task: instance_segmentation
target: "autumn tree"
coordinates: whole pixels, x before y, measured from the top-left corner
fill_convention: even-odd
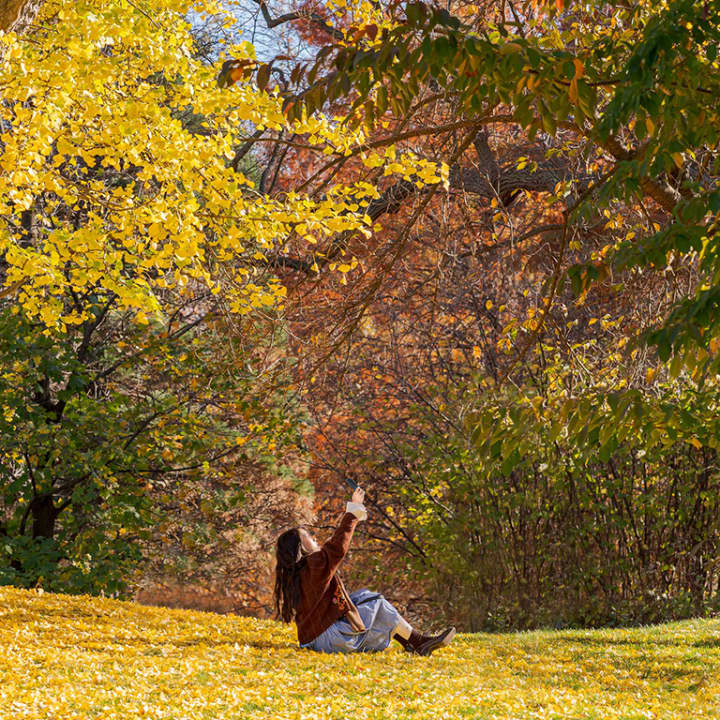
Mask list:
[[[308,143],[343,154],[365,138],[322,115],[289,123],[276,94],[242,80],[230,94],[216,85],[216,70],[198,48],[188,14],[207,12],[232,28],[234,19],[215,6],[189,3],[130,4],[118,3],[45,2],[32,23],[0,37],[0,190],[3,357],[2,553],[7,562],[2,581],[89,590],[124,590],[145,542],[159,543],[166,531],[178,565],[226,549],[245,500],[250,504],[266,486],[289,492],[297,482],[290,466],[301,408],[287,397],[287,363],[276,322],[287,294],[276,272],[287,237],[308,245],[351,229],[367,235],[369,222],[357,203],[369,193],[364,183],[338,183],[316,198],[299,188],[272,196],[257,188],[246,146],[255,126],[313,137]],[[253,65],[255,48],[227,33],[224,51]],[[275,522],[291,518],[279,509]]]
[[[4,582],[72,590],[124,591],[144,566],[152,538],[161,539],[166,573],[172,568],[167,552],[175,540],[186,553],[177,556],[175,564],[192,557],[195,548],[208,550],[226,531],[235,531],[245,502],[262,490],[263,478],[275,477],[290,490],[297,484],[288,463],[297,444],[297,409],[288,404],[284,364],[274,357],[278,352],[272,327],[253,327],[246,321],[237,329],[203,296],[183,300],[167,323],[136,324],[131,313],[119,312],[111,300],[101,303],[93,295],[74,298],[93,319],[60,333],[31,322],[5,305],[2,316],[2,469],[3,477],[1,541]],[[181,517],[185,517],[179,537],[174,529]],[[191,522],[189,510],[191,503],[198,512]]]
[[[262,6],[267,23],[293,22],[321,48],[316,61],[283,71],[290,84],[277,83],[289,113],[354,106],[356,122],[373,133],[354,157],[321,159],[297,147],[282,151],[284,165],[321,189],[326,178],[361,174],[378,189],[366,212],[383,226],[368,240],[351,233],[337,235],[310,259],[293,243],[285,266],[292,269],[290,315],[316,426],[309,434],[316,457],[314,480],[323,493],[334,494],[341,473],[364,473],[377,507],[367,533],[398,561],[393,579],[402,582],[407,558],[436,601],[458,574],[468,580],[448,614],[469,623],[534,623],[546,612],[567,622],[627,622],[702,611],[716,587],[712,490],[716,488],[715,353],[708,291],[714,231],[717,123],[712,106],[717,7],[684,2],[661,7],[648,3],[613,8],[521,3],[453,4],[444,8],[413,3],[388,8],[330,3],[317,7]],[[362,156],[388,147],[448,167],[447,184],[426,186],[411,171],[398,182],[370,169]],[[490,551],[492,539],[500,553],[482,565],[491,574],[476,576],[477,554],[458,559],[458,546]],[[345,253],[359,259],[345,286],[326,273]],[[600,556],[591,544],[600,527],[614,552]],[[572,578],[562,599],[554,593],[560,578]],[[385,555],[367,577],[392,566]],[[547,511],[527,522],[535,501]],[[264,66],[263,81],[286,61]],[[553,538],[534,562],[544,533]],[[561,547],[575,572],[556,559]],[[669,58],[688,58],[678,73]],[[491,606],[477,605],[478,586]],[[501,503],[490,512],[482,498]]]

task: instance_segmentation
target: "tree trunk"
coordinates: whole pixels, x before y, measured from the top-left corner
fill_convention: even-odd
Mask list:
[[[0,0],[0,31],[9,32],[9,31],[22,32],[34,19],[43,3],[42,0]]]
[[[707,575],[702,556],[692,555],[688,563],[688,579],[687,586],[692,599],[693,616],[704,616],[705,612],[705,591]]]
[[[60,511],[55,505],[51,494],[36,496],[31,502],[30,508],[32,515],[32,534],[33,538],[46,538],[53,539],[55,530],[55,523]]]

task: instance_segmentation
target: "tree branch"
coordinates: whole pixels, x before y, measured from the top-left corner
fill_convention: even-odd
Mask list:
[[[285,23],[303,19],[309,20],[315,25],[334,39],[339,40],[344,39],[344,35],[341,31],[327,23],[325,19],[319,14],[315,12],[308,12],[296,11],[284,14],[275,18],[271,17],[265,0],[253,0],[259,7],[268,28],[271,29]]]

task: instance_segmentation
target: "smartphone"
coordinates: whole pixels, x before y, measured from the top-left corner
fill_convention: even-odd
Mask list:
[[[355,491],[358,487],[357,483],[351,478],[349,477],[344,477],[344,481]]]

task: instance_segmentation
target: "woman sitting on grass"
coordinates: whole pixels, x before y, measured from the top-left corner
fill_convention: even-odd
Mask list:
[[[338,526],[330,539],[321,547],[304,528],[293,528],[282,533],[278,538],[275,592],[275,602],[278,614],[284,622],[296,621],[299,646],[321,652],[374,652],[386,649],[394,637],[408,652],[429,656],[436,648],[449,644],[455,634],[455,628],[451,627],[438,635],[426,636],[416,631],[382,595],[365,589],[348,594],[337,573],[338,567],[347,553],[354,530],[359,520],[366,520],[367,514],[364,504],[364,491],[358,488],[354,493]]]

